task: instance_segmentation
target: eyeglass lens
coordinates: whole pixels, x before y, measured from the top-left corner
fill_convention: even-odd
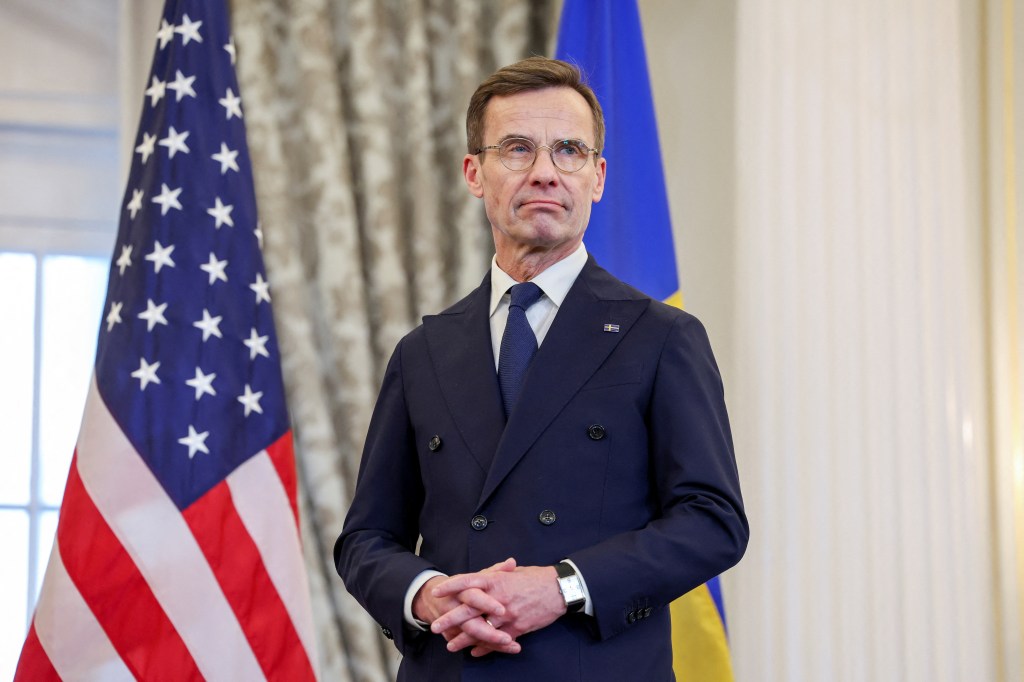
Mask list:
[[[531,140],[516,138],[503,141],[499,148],[499,157],[503,165],[510,170],[525,170],[533,165],[539,148],[548,148],[553,164],[562,171],[573,172],[580,170],[588,160],[589,150],[583,143],[577,140],[562,140],[550,146],[546,145],[536,146]]]

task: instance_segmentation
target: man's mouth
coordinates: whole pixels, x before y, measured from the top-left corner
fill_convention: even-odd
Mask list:
[[[520,207],[551,208],[564,208],[561,202],[553,199],[533,199],[524,201],[520,205]]]

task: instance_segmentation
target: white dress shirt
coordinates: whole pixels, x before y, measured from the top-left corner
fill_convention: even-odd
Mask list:
[[[587,262],[588,254],[582,242],[572,254],[550,266],[531,280],[541,288],[543,295],[526,312],[527,319],[537,339],[538,348],[542,343],[560,307],[573,284]],[[495,366],[497,371],[501,341],[507,321],[510,299],[509,289],[518,282],[497,266],[496,257],[492,257],[491,272],[490,333]],[[419,629],[427,629],[412,614],[412,603],[418,590],[432,577],[445,574],[428,569],[415,577],[407,591],[404,602],[404,619],[412,626]],[[576,565],[566,559],[567,563],[573,566],[580,578],[586,600],[584,611],[587,615],[593,615],[593,608],[586,582]]]
[[[586,263],[588,255],[582,242],[573,253],[549,267],[531,280],[543,291],[543,296],[526,311],[527,319],[537,339],[538,347],[542,344],[559,308],[563,302],[569,290]],[[509,289],[518,282],[499,268],[493,256],[491,267],[490,329],[495,368],[498,367],[500,347],[508,316],[510,297]]]

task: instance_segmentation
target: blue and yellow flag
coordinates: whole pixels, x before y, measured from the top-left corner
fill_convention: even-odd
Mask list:
[[[609,272],[652,296],[682,308],[675,257],[669,209],[639,13],[635,0],[564,0],[556,57],[579,65],[602,105],[608,131],[602,154],[608,161],[608,173],[603,198],[594,208],[586,234],[587,249]],[[678,679],[705,682],[732,682],[733,676],[726,635],[725,616],[718,577],[672,603],[674,667]]]

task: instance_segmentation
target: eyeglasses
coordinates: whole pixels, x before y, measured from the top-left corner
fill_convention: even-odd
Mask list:
[[[599,155],[599,150],[592,149],[579,139],[560,140],[552,145],[537,145],[527,138],[509,138],[496,145],[482,147],[475,154],[480,154],[487,150],[497,150],[499,158],[503,166],[512,171],[525,171],[535,164],[538,149],[548,148],[551,159],[556,168],[567,173],[577,172],[584,167],[591,153]]]

